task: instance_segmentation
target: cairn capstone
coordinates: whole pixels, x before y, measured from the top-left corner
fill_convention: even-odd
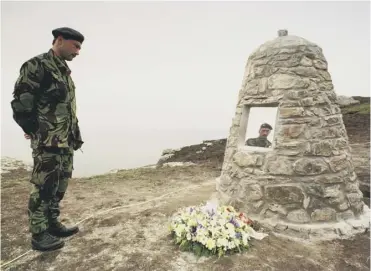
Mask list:
[[[278,30],[278,37],[261,45],[248,59],[235,113],[226,146],[226,150],[221,175],[217,182],[218,199],[223,204],[230,204],[247,214],[276,233],[289,237],[330,239],[352,234],[369,227],[369,210],[362,200],[362,194],[359,188],[358,179],[355,173],[347,135],[326,60],[319,46],[301,37],[289,35],[287,30]],[[272,148],[259,150],[246,148],[245,139],[249,107],[277,106],[277,113]]]

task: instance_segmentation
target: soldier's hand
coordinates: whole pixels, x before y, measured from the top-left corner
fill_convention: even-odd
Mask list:
[[[28,139],[26,140],[31,139],[31,136],[27,134],[24,134],[25,139]]]

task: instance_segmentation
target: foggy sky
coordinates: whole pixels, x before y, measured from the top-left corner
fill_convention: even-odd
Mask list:
[[[231,126],[246,62],[250,53],[264,42],[276,38],[278,29],[287,28],[290,34],[301,36],[321,46],[328,63],[336,94],[351,96],[369,96],[370,82],[370,2],[144,2],[2,2],[1,35],[2,40],[1,63],[1,154],[31,162],[31,152],[28,141],[23,138],[23,131],[13,122],[10,104],[14,84],[22,63],[35,55],[45,52],[51,48],[52,29],[64,26],[72,27],[83,33],[86,38],[79,56],[69,63],[76,86],[77,111],[84,141],[83,152],[77,151],[75,157],[75,176],[103,173],[111,169],[135,167],[155,163],[164,149],[181,147],[207,140],[227,137]]]

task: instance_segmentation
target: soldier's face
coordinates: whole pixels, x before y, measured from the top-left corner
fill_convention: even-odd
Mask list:
[[[71,61],[78,55],[81,48],[81,43],[77,41],[73,40],[69,40],[61,39],[61,43],[59,48],[60,50],[60,54],[63,59],[67,61]]]
[[[268,136],[270,132],[270,130],[266,128],[262,128],[261,130],[260,128],[259,135],[262,137],[268,137]]]

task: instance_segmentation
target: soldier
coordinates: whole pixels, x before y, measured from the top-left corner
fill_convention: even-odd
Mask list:
[[[29,229],[32,234],[32,246],[34,250],[49,251],[64,247],[64,242],[59,238],[70,236],[80,231],[77,226],[66,228],[58,219],[60,214],[59,203],[63,198],[67,188],[69,180],[72,176],[74,151],[80,149],[83,144],[76,113],[75,85],[70,75],[71,71],[65,61],[71,61],[78,55],[85,37],[74,29],[62,27],[51,31],[54,37],[52,47],[48,52],[35,56],[24,63],[20,69],[20,74],[15,84],[11,105],[13,112],[13,118],[25,133],[25,137],[31,140],[32,153],[34,164],[30,182],[34,185],[28,202]]]
[[[270,133],[270,132],[272,129],[271,125],[267,124],[268,123],[264,123],[260,126],[259,133],[259,137],[255,138],[251,138],[246,141],[245,145],[250,146],[262,147],[267,148],[271,147],[272,144],[271,143],[267,138]]]

